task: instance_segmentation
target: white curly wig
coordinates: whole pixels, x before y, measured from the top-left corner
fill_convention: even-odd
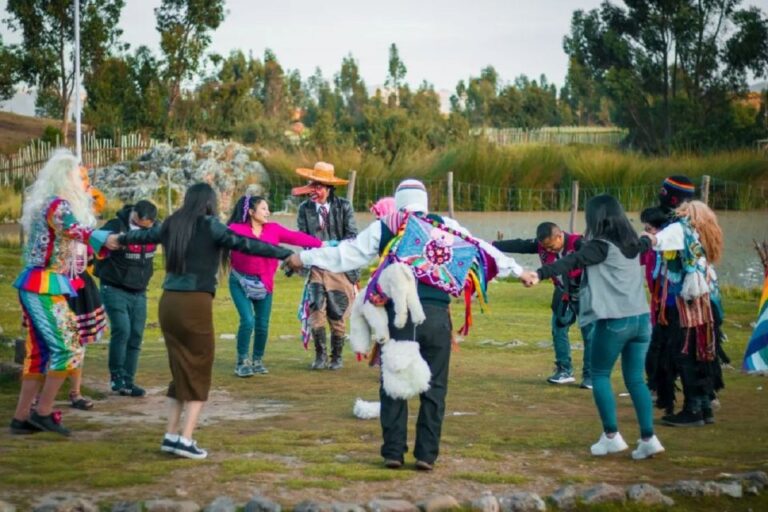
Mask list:
[[[25,191],[25,195],[21,222],[25,231],[29,232],[35,218],[40,215],[42,211],[52,198],[59,197],[67,201],[77,221],[83,226],[96,227],[96,219],[93,213],[91,203],[91,197],[83,187],[78,160],[68,149],[58,149],[41,170],[35,182]]]

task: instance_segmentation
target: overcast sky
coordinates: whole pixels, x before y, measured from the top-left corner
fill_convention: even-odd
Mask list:
[[[342,58],[350,52],[357,59],[363,78],[369,86],[382,84],[386,77],[389,44],[396,43],[408,70],[406,80],[414,86],[426,79],[438,88],[453,90],[458,80],[478,75],[481,68],[489,64],[495,67],[504,81],[511,81],[521,73],[537,79],[542,72],[559,87],[564,82],[567,62],[562,47],[563,37],[568,33],[572,12],[577,9],[591,9],[600,5],[600,0],[393,0],[377,2],[362,0],[274,0],[267,2],[256,0],[226,0],[226,20],[212,36],[211,50],[224,55],[237,48],[261,57],[265,48],[271,48],[285,69],[298,69],[304,79],[320,66],[325,77],[330,79],[339,69]],[[154,8],[160,5],[160,0],[126,0],[120,23],[125,39],[134,49],[143,43],[159,54],[159,36],[155,28]],[[745,0],[745,4],[768,10],[768,0]],[[18,40],[3,24],[0,30],[6,43]],[[0,0],[0,7],[5,18],[6,0]]]

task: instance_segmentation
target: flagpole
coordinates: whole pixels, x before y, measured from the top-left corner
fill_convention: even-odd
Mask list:
[[[76,140],[76,155],[80,163],[82,163],[82,150],[81,139],[82,135],[81,118],[80,76],[80,17],[79,0],[74,0],[75,47],[74,51],[75,55],[74,85],[75,103]]]

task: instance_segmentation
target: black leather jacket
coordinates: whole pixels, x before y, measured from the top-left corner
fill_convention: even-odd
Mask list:
[[[291,255],[292,251],[279,246],[235,234],[214,216],[201,216],[197,221],[193,235],[185,255],[185,272],[181,274],[167,273],[162,288],[171,291],[201,291],[215,294],[217,283],[217,276],[221,259],[221,249],[226,248],[258,256],[284,259]],[[167,243],[168,233],[163,233],[159,224],[149,230],[136,230],[120,235],[119,243],[126,244]]]
[[[351,203],[347,200],[333,195],[329,200],[329,220],[328,225],[321,229],[316,203],[308,199],[301,203],[298,209],[297,222],[298,230],[325,241],[333,240],[339,241],[356,237],[358,232]],[[355,270],[345,273],[352,283],[356,283],[360,276],[360,270]]]

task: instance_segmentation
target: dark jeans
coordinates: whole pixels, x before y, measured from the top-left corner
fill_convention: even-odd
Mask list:
[[[415,328],[410,319],[402,329],[395,328],[393,324],[394,313],[390,303],[387,307],[390,335],[395,340],[414,340],[419,343],[421,355],[431,369],[430,389],[419,396],[420,404],[416,428],[414,455],[417,459],[431,464],[437,459],[444,415],[451,348],[451,321],[447,305],[425,303],[423,306],[426,317],[425,322]],[[382,385],[380,389],[381,411],[380,418],[383,436],[381,455],[386,459],[402,461],[407,449],[407,434],[408,404],[407,400],[390,398],[385,392]]]
[[[263,359],[268,336],[273,294],[269,292],[263,300],[253,300],[248,298],[236,278],[230,273],[229,285],[230,293],[240,318],[237,336],[237,363],[248,358],[251,334],[254,338],[253,359]]]
[[[125,384],[130,385],[134,383],[147,315],[146,308],[147,301],[145,292],[138,292],[134,293],[102,283],[100,289],[103,303],[110,322],[111,332],[108,361],[110,373],[113,379],[121,379]]]

